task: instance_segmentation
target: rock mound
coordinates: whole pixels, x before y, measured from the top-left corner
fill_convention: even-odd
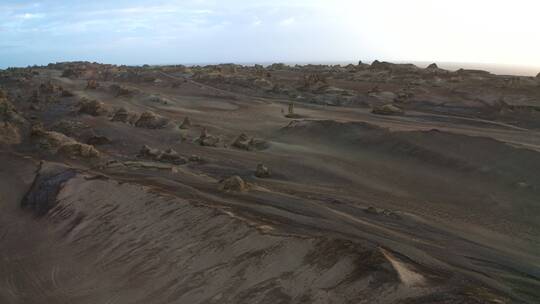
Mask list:
[[[383,115],[402,115],[405,113],[402,109],[391,104],[387,104],[380,106],[376,106],[370,111],[374,114]]]
[[[97,89],[99,87],[99,83],[95,80],[88,80],[87,82],[86,89],[93,90]]]
[[[264,140],[257,138],[251,137],[250,139],[245,133],[241,133],[235,140],[232,145],[233,147],[244,150],[249,151],[258,150],[262,150],[268,148],[269,144]]]
[[[248,186],[241,177],[235,175],[220,181],[219,190],[228,192],[231,191],[239,192],[243,192],[248,190]]]
[[[131,123],[131,124],[135,123],[138,119],[138,118],[137,114],[129,111],[125,108],[119,108],[114,114],[111,120],[112,121],[117,121],[125,123]]]
[[[158,149],[154,149],[148,146],[149,145],[144,145],[141,149],[138,156],[146,158],[156,159],[160,155],[160,151]]]
[[[168,124],[168,120],[165,118],[150,111],[147,111],[142,113],[137,121],[136,120],[135,126],[140,128],[155,129],[159,129],[163,128]]]
[[[133,93],[132,91],[122,86],[116,84],[112,84],[109,88],[111,92],[116,96],[114,97],[128,97],[132,95]]]
[[[190,119],[189,117],[185,117],[183,121],[179,127],[181,129],[188,129],[190,128],[192,124]]]
[[[61,153],[72,157],[95,158],[100,156],[100,153],[91,145],[81,143],[70,137],[58,132],[44,130],[41,126],[37,125],[32,128],[32,136],[37,139],[41,147],[48,150],[53,153]]]
[[[19,128],[27,122],[17,111],[11,103],[7,100],[7,95],[4,91],[0,90],[0,143],[8,144],[9,145],[13,144],[17,144],[21,142],[21,137]]]
[[[170,148],[161,153],[158,157],[157,160],[163,162],[171,163],[177,165],[186,164],[187,160],[183,157],[179,155],[176,151]]]
[[[256,168],[255,175],[256,177],[263,178],[267,178],[271,176],[270,170],[264,164],[260,163],[259,163]]]
[[[201,131],[201,135],[194,141],[202,146],[216,147],[219,143],[220,142],[220,138],[215,136],[209,135],[207,130],[208,129],[204,128]]]
[[[98,116],[107,114],[107,110],[104,103],[96,100],[88,100],[84,99],[86,100],[81,101],[80,106],[79,113],[86,114],[93,116]]]
[[[145,144],[141,149],[138,156],[141,157],[161,162],[169,163],[177,165],[187,164],[187,160],[176,152],[176,151],[170,148],[164,151],[157,149],[152,148]]]

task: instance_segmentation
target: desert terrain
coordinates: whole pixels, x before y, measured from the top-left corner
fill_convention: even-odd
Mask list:
[[[244,66],[232,64],[201,66],[122,66],[85,62],[69,62],[0,71],[0,303],[540,303],[540,74],[536,77],[505,76],[477,70],[447,71],[434,64],[425,67],[376,61],[370,64],[289,66],[282,64]]]

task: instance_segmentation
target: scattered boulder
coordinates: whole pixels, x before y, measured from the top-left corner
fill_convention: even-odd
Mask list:
[[[179,127],[181,129],[188,129],[190,128],[192,124],[191,125],[191,121],[189,117],[185,117],[183,121]]]
[[[88,100],[84,99],[86,100],[81,101],[80,106],[79,113],[86,114],[93,116],[98,116],[103,115],[107,113],[107,110],[104,103],[96,100]]]
[[[93,90],[97,89],[99,87],[99,83],[95,80],[88,80],[87,83],[86,89]]]
[[[371,206],[367,207],[369,208],[364,209],[365,212],[369,214],[379,215],[377,214],[379,214],[379,212],[375,207]]]
[[[157,159],[161,153],[158,149],[154,149],[148,146],[149,145],[144,145],[141,149],[138,156],[146,158]]]
[[[370,111],[374,114],[383,115],[402,115],[405,113],[402,109],[391,104],[387,104],[380,106],[376,106]]]
[[[234,147],[245,150],[249,150],[249,140],[248,136],[244,133],[241,133],[235,140],[232,145]]]
[[[249,151],[258,150],[262,150],[268,148],[269,144],[264,140],[257,138],[249,138],[246,134],[242,133],[235,140],[232,145],[233,147],[244,150]]]
[[[270,144],[265,140],[258,138],[253,137],[250,139],[249,146],[250,146],[252,150],[263,150],[269,148]]]
[[[380,215],[393,219],[397,220],[401,219],[401,216],[396,212],[386,209],[381,210],[376,208],[372,206],[367,207],[369,208],[364,209],[364,212],[374,215]]]
[[[158,160],[162,162],[173,163],[171,164],[179,165],[186,164],[187,160],[183,157],[178,154],[175,150],[171,149],[167,149],[158,156]]]
[[[154,103],[158,103],[160,104],[167,105],[168,103],[168,101],[157,95],[152,95],[148,97],[147,100]]]
[[[382,215],[390,218],[398,220],[401,219],[401,216],[397,213],[393,211],[386,209],[385,208],[382,212]]]
[[[256,168],[255,175],[256,177],[263,178],[267,178],[271,176],[269,169],[263,164],[261,163],[259,163]]]
[[[144,145],[141,149],[138,155],[140,157],[154,160],[156,161],[178,165],[186,164],[187,160],[176,152],[176,151],[170,148],[164,151],[160,151],[159,149],[154,149],[146,145]]]
[[[203,162],[203,161],[202,157],[201,157],[197,155],[192,155],[189,157],[189,161],[192,162]]]
[[[235,175],[220,181],[219,190],[228,192],[230,191],[243,192],[248,190],[248,186],[241,177]]]
[[[112,121],[117,121],[125,123],[132,123],[137,122],[138,118],[137,114],[130,112],[125,108],[119,108],[114,114],[111,120]]]
[[[115,96],[116,97],[127,97],[132,95],[132,92],[128,89],[122,86],[116,84],[112,84],[109,88],[113,93]]]
[[[207,130],[208,129],[204,128],[201,130],[201,134],[196,140],[195,138],[195,142],[200,144],[202,146],[216,147],[219,143],[220,142],[220,138],[215,136],[209,135]]]
[[[137,121],[136,120],[135,126],[141,128],[154,129],[158,129],[163,128],[168,124],[168,120],[165,118],[150,111],[147,111],[142,113]]]

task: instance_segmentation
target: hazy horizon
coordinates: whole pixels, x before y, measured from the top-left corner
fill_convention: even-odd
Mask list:
[[[524,76],[529,76],[534,77],[540,73],[540,68],[515,65],[484,63],[474,63],[442,62],[435,62],[438,66],[443,69],[454,71],[462,68],[465,69],[471,69],[484,70],[499,75]],[[155,65],[155,66],[176,65],[184,65],[188,66],[205,65],[228,64],[253,65],[258,64],[265,65],[270,65],[274,63],[283,63],[287,65],[296,65],[321,64],[334,65],[336,64],[344,66],[350,64],[357,64],[358,61],[351,60],[349,61],[324,61],[302,62],[273,61],[263,62],[183,62],[139,63],[125,64],[130,66]],[[425,61],[394,61],[388,60],[389,62],[396,63],[408,63],[413,64],[421,68],[425,68],[430,64],[434,62]],[[97,63],[107,64],[122,65],[122,64],[111,62],[99,62]],[[81,60],[71,60],[74,62],[80,61],[95,62],[91,60],[79,59]],[[33,65],[25,65],[23,66],[12,66],[15,67],[27,67]],[[365,61],[359,60],[365,63],[369,64],[373,61]],[[0,69],[5,69],[10,67],[0,67]],[[37,65],[47,65],[48,63]],[[388,61],[382,59],[379,61]],[[57,62],[49,62],[53,64]]]
[[[442,66],[477,68],[503,74],[536,75],[540,70],[540,35],[535,16],[540,9],[540,3],[532,0],[502,1],[439,1],[419,0],[405,1],[302,0],[298,1],[270,0],[249,1],[235,0],[218,1],[212,0],[121,0],[117,1],[5,0],[0,5],[0,68],[40,65],[64,61],[89,61],[130,65],[175,63],[179,64],[232,62],[239,63],[299,62],[304,63],[336,62],[355,63],[359,60],[370,62],[376,59],[394,62],[430,63],[435,62]]]

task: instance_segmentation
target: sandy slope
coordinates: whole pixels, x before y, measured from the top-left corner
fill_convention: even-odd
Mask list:
[[[47,154],[28,137],[20,146],[5,147],[0,157],[1,203],[0,228],[2,250],[0,264],[0,300],[10,303],[440,303],[536,302],[540,275],[539,179],[540,161],[538,131],[502,121],[411,111],[404,116],[376,116],[365,109],[296,104],[296,111],[307,118],[294,121],[280,114],[286,104],[283,100],[230,92],[190,80],[175,88],[167,84],[180,78],[161,72],[162,84],[131,82],[121,84],[137,93],[127,97],[117,97],[106,87],[114,82],[103,81],[100,90],[85,90],[86,81],[61,77],[59,71],[45,70],[31,82],[36,85],[50,78],[76,95],[47,104],[33,114],[49,129],[61,120],[72,120],[86,125],[85,131],[73,130],[74,138],[85,141],[89,130],[108,137],[112,143],[97,147],[103,156],[92,160]],[[111,112],[119,105],[137,113],[150,110],[170,119],[173,124],[163,129],[146,129],[110,120],[111,115],[93,116],[76,113],[80,96],[102,100]],[[59,188],[52,201],[55,206],[38,218],[32,210],[19,208],[39,172],[45,177],[49,165],[77,173],[54,185],[49,178],[37,183]],[[173,148],[183,156],[198,155],[203,161],[177,165],[158,163],[136,157],[143,144],[163,150]],[[258,151],[245,151],[230,146],[241,132],[267,140],[270,148]],[[237,174],[251,184],[248,192],[223,192],[218,189],[220,179]],[[193,142],[204,128],[223,141],[218,147],[203,147]],[[263,179],[253,176],[257,163],[264,163],[272,172],[271,178]],[[188,130],[179,130],[176,126],[188,115],[193,123]],[[167,103],[154,103],[147,98],[157,93]],[[25,112],[29,104],[22,100],[17,106]],[[41,158],[50,162],[40,165]]]

